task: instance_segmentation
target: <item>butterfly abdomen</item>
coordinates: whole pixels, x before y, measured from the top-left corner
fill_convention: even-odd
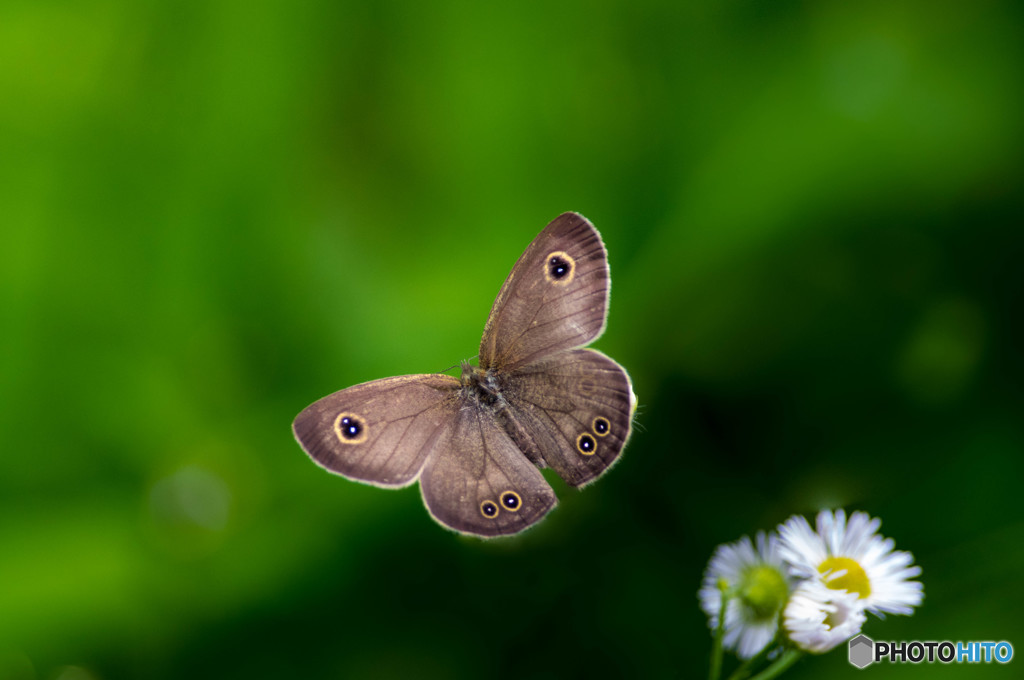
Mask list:
[[[500,425],[506,433],[529,460],[539,467],[546,467],[536,443],[519,421],[515,418],[505,394],[507,388],[502,384],[501,375],[492,369],[483,369],[464,363],[461,377],[463,406],[480,411]]]

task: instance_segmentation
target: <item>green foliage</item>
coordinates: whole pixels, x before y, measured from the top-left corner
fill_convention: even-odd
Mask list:
[[[711,637],[694,596],[713,546],[820,506],[867,510],[924,568],[925,604],[913,617],[866,624],[880,639],[1011,639],[1023,604],[1024,534],[1017,487],[1024,477],[1022,376],[1024,20],[1018,3],[857,2],[425,3],[41,2],[0,5],[0,523],[0,678],[439,677],[703,676]],[[640,403],[639,430],[615,470],[582,493],[556,485],[562,504],[546,521],[521,537],[484,543],[451,535],[429,520],[414,489],[388,493],[331,477],[311,463],[291,438],[290,419],[309,402],[339,388],[385,375],[443,370],[474,354],[492,298],[520,252],[550,219],[568,209],[585,213],[606,238],[614,281],[608,331],[596,345],[630,369]],[[838,652],[800,662],[788,677],[860,677]],[[878,667],[873,677],[922,677],[928,668]]]

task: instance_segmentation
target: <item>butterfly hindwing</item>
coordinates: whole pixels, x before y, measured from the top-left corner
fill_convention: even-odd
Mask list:
[[[436,453],[427,462],[420,477],[421,491],[427,508],[437,521],[457,531],[487,537],[516,533],[534,524],[544,517],[557,503],[555,494],[536,466],[523,455],[491,413],[472,403],[465,403],[439,439]]]
[[[535,452],[570,485],[581,486],[593,481],[616,461],[630,434],[635,401],[629,376],[621,366],[600,352],[588,348],[561,352],[525,366],[503,377],[503,393],[508,401],[511,415],[528,441],[521,444],[522,448]]]

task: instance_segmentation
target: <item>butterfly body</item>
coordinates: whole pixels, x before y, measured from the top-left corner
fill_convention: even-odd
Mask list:
[[[548,225],[520,257],[495,300],[481,342],[479,367],[464,361],[459,379],[445,374],[410,375],[367,382],[329,395],[303,410],[292,425],[297,441],[320,466],[351,479],[387,487],[405,486],[419,480],[424,502],[433,517],[448,528],[485,537],[516,533],[538,522],[558,501],[538,468],[550,467],[570,485],[581,486],[594,480],[616,461],[629,436],[635,400],[627,372],[615,362],[596,350],[580,348],[603,332],[609,291],[607,255],[596,229],[582,216],[567,212]]]

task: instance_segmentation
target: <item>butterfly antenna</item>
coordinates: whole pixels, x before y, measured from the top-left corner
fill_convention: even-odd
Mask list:
[[[453,365],[440,372],[442,373],[447,373],[454,369],[460,369],[471,361],[478,359],[479,354],[475,356],[470,358],[462,361],[458,364]]]

